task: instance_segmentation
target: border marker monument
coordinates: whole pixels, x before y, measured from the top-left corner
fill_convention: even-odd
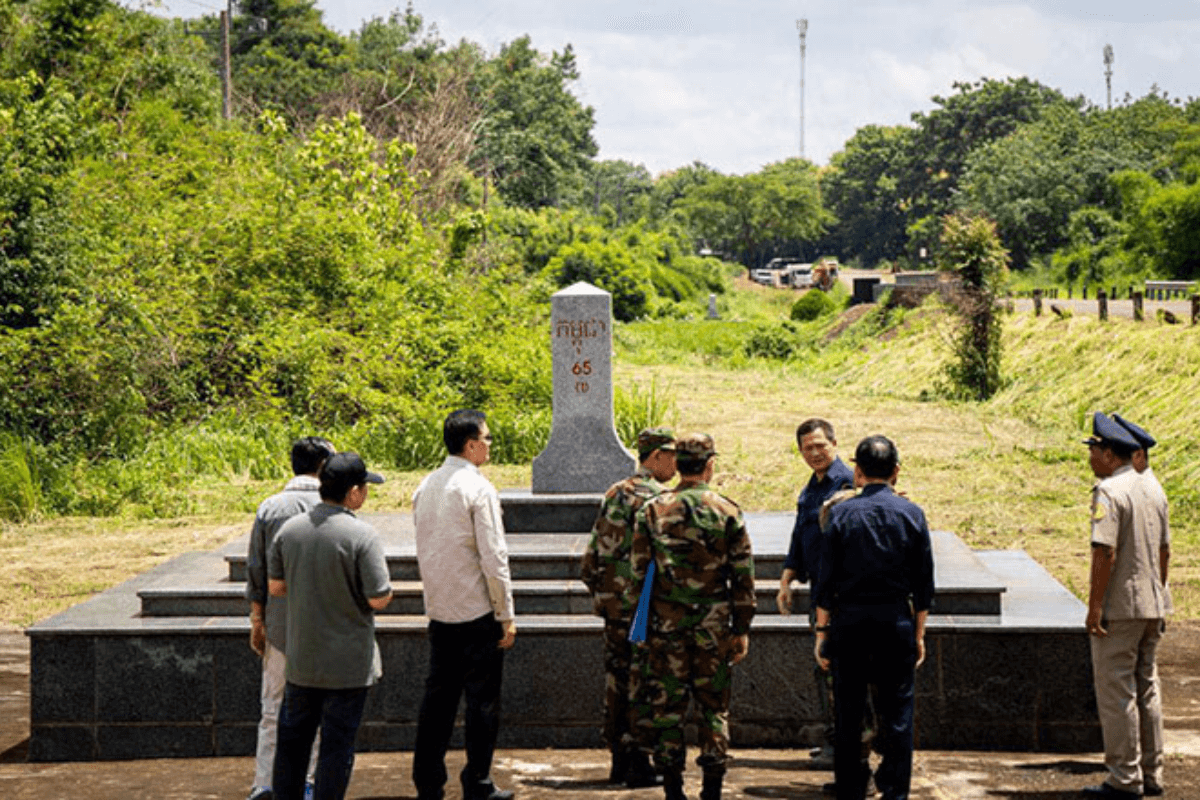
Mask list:
[[[636,458],[619,440],[613,423],[614,393],[612,378],[612,301],[610,293],[584,282],[579,282],[554,294],[551,303],[551,334],[553,369],[553,419],[550,441],[532,463],[532,490],[534,494],[561,493],[603,493],[615,482],[633,474],[637,468]]]

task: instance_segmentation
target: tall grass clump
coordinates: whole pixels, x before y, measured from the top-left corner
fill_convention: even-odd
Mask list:
[[[19,522],[25,522],[34,518],[38,512],[40,503],[40,495],[34,473],[30,466],[27,445],[16,436],[0,433],[0,473],[4,476],[0,484],[0,520]]]
[[[614,422],[620,441],[627,444],[635,442],[638,434],[644,428],[667,425],[674,425],[677,417],[677,408],[674,400],[655,379],[646,387],[635,383],[627,390],[618,386],[614,393]]]

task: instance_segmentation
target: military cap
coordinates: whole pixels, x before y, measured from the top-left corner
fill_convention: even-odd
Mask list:
[[[1111,418],[1125,429],[1138,442],[1140,449],[1148,450],[1156,445],[1156,441],[1146,430],[1114,413]]]
[[[1131,452],[1137,450],[1142,447],[1127,429],[1110,418],[1102,412],[1095,412],[1093,417],[1092,436],[1082,443],[1090,445],[1104,445]]]
[[[639,455],[643,459],[656,450],[665,450],[670,451],[675,450],[675,438],[672,429],[665,427],[644,428],[637,436],[637,448]]]
[[[706,434],[695,433],[687,435],[678,439],[675,444],[676,456],[678,461],[693,462],[703,461],[716,455],[715,447],[712,437]]]

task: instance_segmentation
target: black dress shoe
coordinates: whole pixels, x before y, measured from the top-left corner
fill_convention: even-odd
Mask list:
[[[1098,785],[1085,787],[1082,791],[1083,796],[1093,798],[1107,798],[1110,800],[1129,800],[1142,797],[1141,794],[1118,789],[1105,782]]]
[[[1160,785],[1145,785],[1143,789],[1143,796],[1148,797],[1158,797],[1164,795],[1164,788]]]

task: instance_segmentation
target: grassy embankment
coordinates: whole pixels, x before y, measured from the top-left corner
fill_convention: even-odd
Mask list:
[[[1179,617],[1200,618],[1200,414],[1200,330],[1077,316],[1066,319],[1017,315],[1007,321],[1005,371],[1010,384],[986,405],[933,400],[946,350],[944,317],[933,311],[908,312],[894,329],[864,318],[834,337],[831,320],[797,326],[795,356],[784,362],[746,357],[741,347],[752,331],[785,317],[790,293],[744,288],[722,299],[722,322],[640,322],[617,328],[615,369],[618,385],[670,398],[667,422],[681,429],[712,432],[721,453],[715,483],[748,510],[790,509],[807,472],[793,442],[795,424],[813,414],[835,422],[844,456],[863,435],[882,431],[896,440],[902,455],[901,487],[927,510],[932,526],[956,532],[977,549],[1025,549],[1077,595],[1087,587],[1087,499],[1092,480],[1082,444],[1091,409],[1117,410],[1147,427],[1161,440],[1151,459],[1173,502],[1173,588]],[[0,626],[21,626],[58,611],[180,552],[212,548],[246,531],[254,505],[279,483],[231,474],[223,485],[200,485],[202,514],[171,520],[61,519],[0,527]],[[404,509],[421,473],[388,473],[389,482],[372,495],[368,510]],[[528,486],[529,466],[485,467],[498,487]]]

